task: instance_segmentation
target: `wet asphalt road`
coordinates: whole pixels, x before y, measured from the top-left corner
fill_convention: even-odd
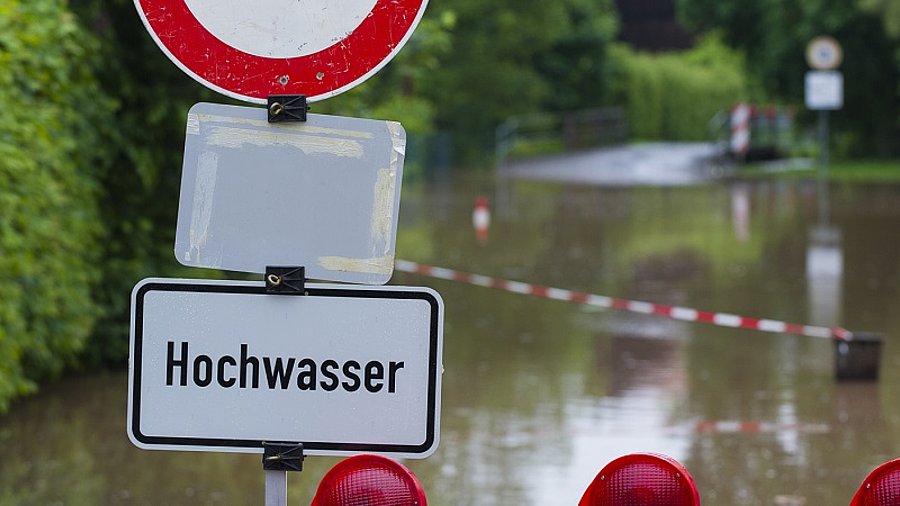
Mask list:
[[[514,160],[500,167],[499,174],[514,178],[609,186],[631,186],[635,185],[676,186],[695,184],[721,174],[721,170],[714,161],[717,154],[716,146],[711,143],[647,143],[612,147],[518,161]]]

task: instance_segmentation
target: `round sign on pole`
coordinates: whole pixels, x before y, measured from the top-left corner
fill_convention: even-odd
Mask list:
[[[325,0],[133,0],[145,26],[159,47],[176,65],[201,84],[230,97],[254,103],[265,103],[269,95],[306,95],[309,101],[325,99],[348,90],[364,81],[379,70],[398,53],[410,36],[424,13],[427,0],[343,0],[339,3]]]
[[[837,68],[840,64],[842,60],[842,49],[840,45],[834,38],[827,36],[820,36],[813,39],[808,45],[806,51],[806,59],[808,64],[813,68],[819,70],[832,70]]]

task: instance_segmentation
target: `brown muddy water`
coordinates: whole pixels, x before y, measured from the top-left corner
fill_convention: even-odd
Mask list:
[[[827,221],[819,215],[815,182],[735,182],[666,187],[638,186],[607,187],[541,182],[463,179],[439,183],[408,185],[403,190],[397,258],[478,274],[610,296],[748,316],[885,333],[879,382],[836,382],[833,342],[824,339],[711,326],[542,298],[397,272],[390,283],[431,286],[442,294],[446,307],[441,443],[433,457],[405,462],[420,477],[432,505],[574,505],[598,470],[615,457],[634,451],[662,452],[680,460],[695,477],[704,505],[846,505],[869,470],[900,453],[900,186],[832,185],[828,223],[836,240],[820,242],[815,231]],[[136,449],[125,436],[126,380],[124,372],[68,379],[45,387],[40,395],[21,401],[0,422],[0,505],[195,504],[263,504],[264,480],[258,455],[149,451]],[[288,477],[289,504],[308,504],[320,478],[338,459],[310,457],[303,472]],[[480,195],[488,198],[492,223],[486,235],[472,229],[473,206]]]

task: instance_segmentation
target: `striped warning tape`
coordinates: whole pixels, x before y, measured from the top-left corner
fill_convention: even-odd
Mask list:
[[[757,421],[742,421],[722,420],[716,421],[704,420],[696,422],[695,427],[696,432],[709,433],[769,433],[792,432],[819,433],[826,433],[830,431],[830,427],[826,424],[792,423],[780,423]]]
[[[783,333],[840,340],[850,340],[853,336],[852,332],[840,327],[829,327],[795,324],[769,319],[752,318],[728,313],[712,312],[640,301],[621,299],[545,286],[501,279],[421,264],[404,260],[395,260],[395,268],[399,271],[418,274],[441,279],[452,280],[484,287],[488,287],[521,294],[579,303],[591,306],[616,309],[645,314],[654,314],[684,321],[705,323],[724,327],[741,328],[776,333]]]

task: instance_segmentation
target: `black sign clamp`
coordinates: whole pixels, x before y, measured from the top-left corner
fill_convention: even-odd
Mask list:
[[[307,121],[307,114],[309,106],[305,95],[269,95],[267,100],[268,116],[268,123],[289,122],[303,122]]]
[[[266,471],[302,471],[305,457],[304,452],[304,447],[302,443],[293,444],[271,443],[263,443],[264,452],[262,460],[263,469]]]
[[[267,266],[265,272],[265,290],[267,294],[296,295],[306,295],[305,285],[306,279],[304,266],[291,266],[287,267],[279,266]]]

